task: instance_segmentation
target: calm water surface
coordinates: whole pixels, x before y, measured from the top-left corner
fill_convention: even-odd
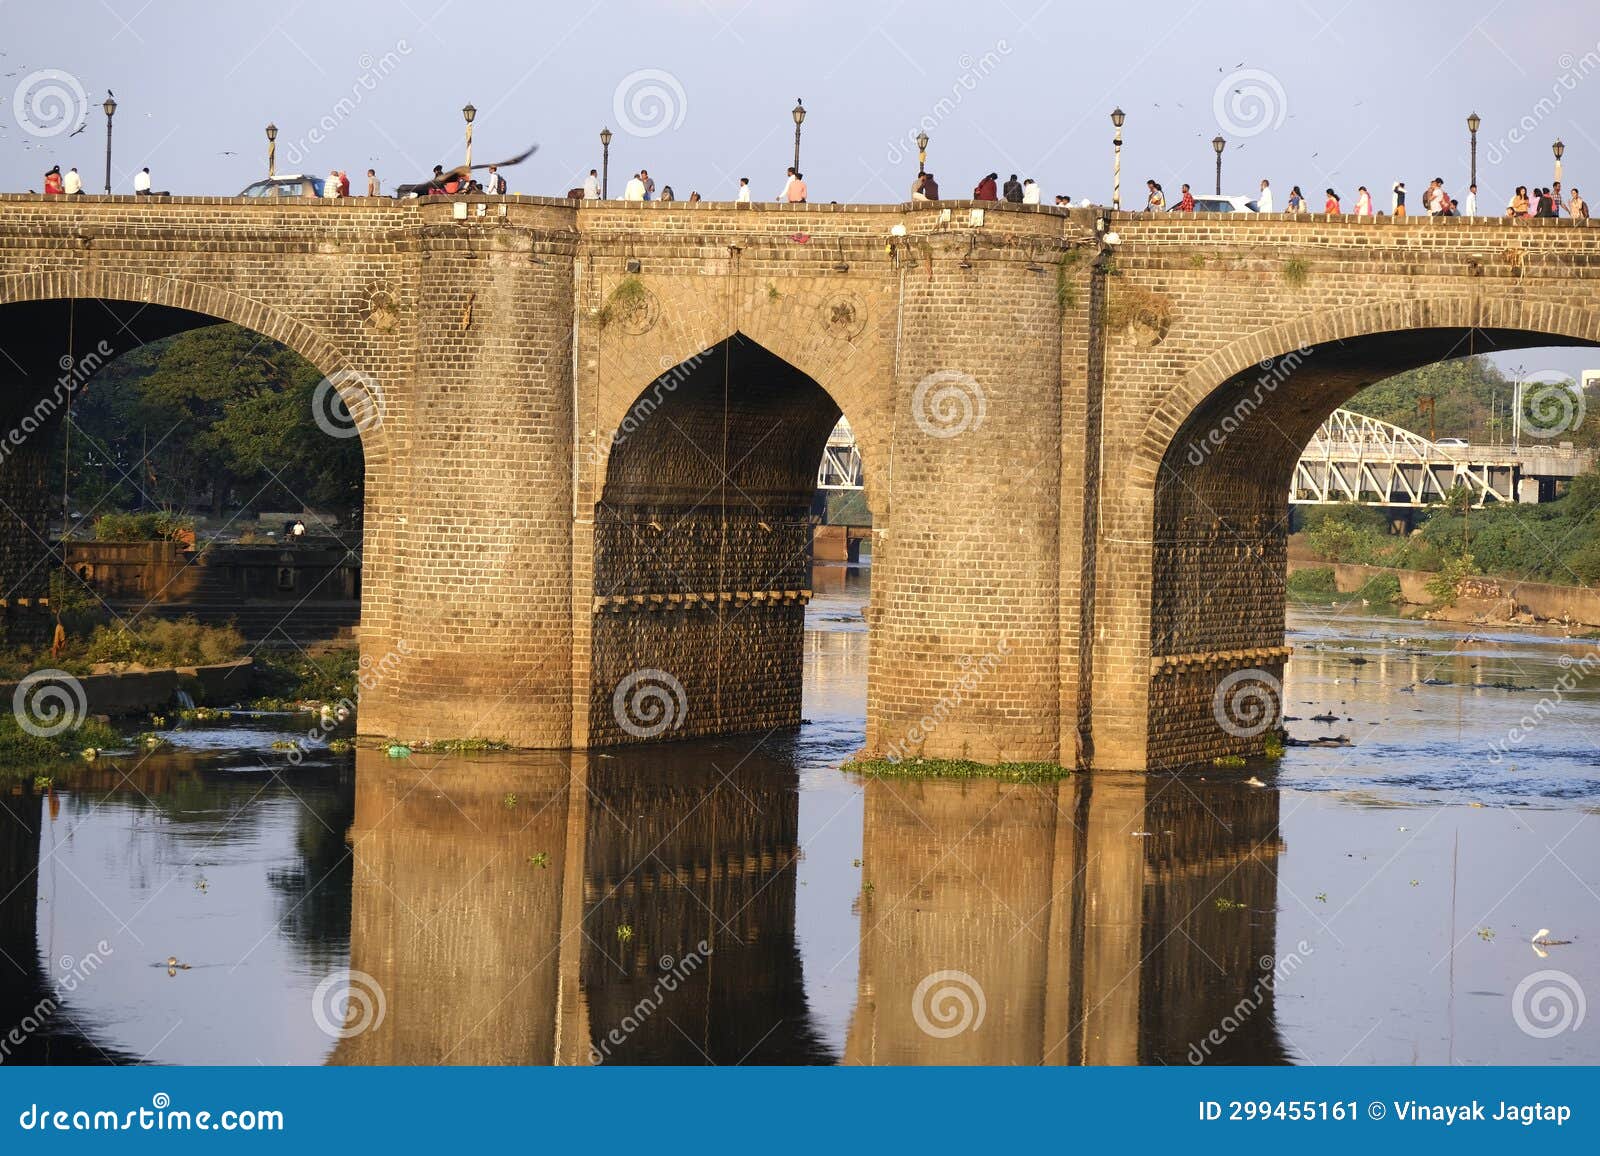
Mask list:
[[[292,1063],[1600,1063],[1600,1031],[1560,1030],[1564,1012],[1600,992],[1600,679],[1549,693],[1594,645],[1524,632],[1482,633],[1331,608],[1292,613],[1285,699],[1291,737],[1351,744],[1292,747],[1279,763],[1169,777],[1095,776],[1044,788],[979,782],[859,783],[835,769],[863,741],[866,569],[819,570],[807,637],[806,725],[794,733],[591,755],[321,755],[294,769],[271,747],[290,720],[262,719],[174,734],[175,749],[101,762],[48,797],[23,788],[0,798],[0,1026],[31,1025],[3,1062]],[[1534,949],[1537,931],[1571,943]]]

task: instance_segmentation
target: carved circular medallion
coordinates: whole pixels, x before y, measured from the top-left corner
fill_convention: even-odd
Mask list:
[[[866,304],[859,295],[849,291],[832,294],[819,308],[820,326],[831,336],[846,340],[855,338],[864,330],[868,319]]]

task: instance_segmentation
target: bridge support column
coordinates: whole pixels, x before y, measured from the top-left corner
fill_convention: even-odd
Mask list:
[[[415,377],[409,388],[390,392],[383,433],[389,461],[369,470],[368,525],[382,524],[389,545],[381,590],[368,582],[369,604],[363,607],[363,660],[391,659],[392,672],[362,702],[363,733],[422,740],[477,736],[527,747],[567,747],[571,737],[571,561],[572,509],[571,263],[564,239],[508,229],[497,233],[424,239]]]
[[[962,241],[951,239],[955,252],[933,255],[930,274],[915,257],[902,272],[893,444],[886,485],[893,517],[875,552],[867,747],[879,755],[967,758],[988,761],[1060,759],[1058,556],[1061,440],[1060,362],[1061,313],[1052,279],[995,254],[961,269]]]

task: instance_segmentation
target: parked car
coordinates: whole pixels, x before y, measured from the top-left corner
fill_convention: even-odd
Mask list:
[[[1469,443],[1466,439],[1450,437],[1437,439],[1434,444],[1439,447],[1452,448],[1469,448]]]
[[[237,195],[244,197],[278,198],[283,197],[319,197],[323,194],[324,182],[322,178],[297,174],[289,174],[271,177],[253,182]]]
[[[1256,200],[1243,196],[1235,196],[1195,195],[1194,212],[1259,212]],[[1169,211],[1180,211],[1175,204]]]

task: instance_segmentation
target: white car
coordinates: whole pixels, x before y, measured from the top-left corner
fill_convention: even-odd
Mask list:
[[[1448,448],[1469,448],[1469,442],[1461,438],[1450,437],[1437,439],[1434,444],[1439,447]]]
[[[1193,211],[1222,213],[1237,212],[1248,212],[1253,213],[1259,211],[1257,201],[1245,196],[1237,196],[1195,195]],[[1173,205],[1168,211],[1182,211],[1177,205]]]

